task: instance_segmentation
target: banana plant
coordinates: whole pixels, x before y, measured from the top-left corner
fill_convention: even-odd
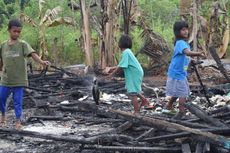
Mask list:
[[[45,36],[47,28],[52,27],[58,26],[63,24],[75,26],[75,22],[73,18],[69,17],[64,17],[60,16],[61,11],[62,13],[62,8],[59,6],[56,7],[52,9],[49,9],[45,10],[45,7],[44,7],[48,0],[40,0],[38,1],[39,9],[39,14],[38,19],[39,17],[39,22],[37,22],[33,19],[25,14],[22,13],[20,16],[21,20],[27,23],[36,28],[38,28],[39,32],[38,31],[39,37],[39,53],[41,57],[45,57],[43,56],[48,55],[48,51],[47,44],[45,40],[46,37]]]
[[[202,50],[208,50],[209,45],[210,46],[214,46],[217,50],[218,56],[221,58],[225,55],[228,47],[229,39],[230,41],[229,24],[229,9],[230,1],[228,0],[217,0],[213,1],[206,0],[202,0],[198,1],[199,5],[197,6],[201,6],[199,11],[198,11],[198,21],[200,29],[199,31],[203,34],[200,34],[201,39],[203,39],[206,45],[202,45]],[[190,10],[192,5],[192,0],[180,0],[180,14],[183,18],[183,16],[188,16],[192,14]],[[206,5],[208,4],[212,7],[210,7],[209,11],[212,11],[205,16],[201,16],[200,17],[199,12],[202,8],[202,5]]]

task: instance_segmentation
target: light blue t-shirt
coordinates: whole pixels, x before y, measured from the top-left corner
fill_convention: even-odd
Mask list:
[[[174,48],[174,52],[172,56],[171,62],[168,69],[168,76],[173,79],[182,80],[186,79],[187,75],[187,71],[189,62],[189,58],[184,54],[184,50],[187,49],[191,50],[189,45],[186,41],[182,40],[177,40]]]
[[[129,94],[130,93],[140,93],[141,91],[141,86],[144,73],[142,68],[140,64],[130,49],[125,49],[122,54],[121,60],[120,61],[118,65],[118,67],[122,68],[124,72],[125,78],[125,82],[126,88]]]

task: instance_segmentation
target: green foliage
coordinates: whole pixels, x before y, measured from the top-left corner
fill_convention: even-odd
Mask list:
[[[148,24],[151,25],[153,31],[158,33],[166,39],[166,40],[170,45],[173,44],[173,32],[172,28],[175,21],[179,19],[179,1],[177,0],[160,0],[162,1],[156,0],[141,0],[140,3],[140,5],[141,7]]]
[[[62,6],[63,10],[61,14],[62,17],[66,16],[73,17],[76,21],[77,25],[75,27],[71,27],[62,25],[61,26],[48,28],[45,35],[46,37],[46,41],[48,44],[49,58],[53,61],[52,52],[52,47],[53,39],[57,38],[59,56],[61,63],[71,64],[84,62],[84,54],[80,46],[81,40],[81,28],[80,30],[81,23],[81,19],[80,10],[75,11],[73,12],[68,6],[68,0],[47,0],[47,4],[44,6],[44,10],[53,8],[57,6]],[[169,44],[173,47],[173,34],[172,27],[175,21],[179,19],[179,0],[138,0],[138,5],[139,5],[147,23],[153,31],[159,34],[164,37]],[[38,0],[25,0],[17,1],[19,5],[16,5],[16,0],[2,0],[0,3],[0,24],[3,23],[4,25],[0,30],[0,43],[8,38],[7,26],[8,18],[8,13],[12,19],[12,17],[18,17],[22,9],[23,13],[35,20],[38,24],[39,20],[39,13]],[[34,49],[38,50],[38,29],[32,27],[24,23],[24,25],[22,33],[21,38],[27,41],[31,44]],[[131,27],[130,34],[133,40],[133,47],[132,49],[135,54],[139,51],[143,44],[140,35],[143,31],[138,27]],[[99,37],[96,31],[94,25],[93,21],[90,26],[92,30],[92,43],[94,56],[98,62],[99,60]],[[205,15],[208,14],[211,3],[207,0],[202,6],[201,15]],[[95,15],[100,19],[100,10],[98,5],[97,7],[91,8],[91,16]],[[147,57],[142,54],[138,54],[138,60],[142,63],[147,64]],[[120,52],[118,50],[115,56],[119,59]],[[118,39],[121,33],[116,33],[116,39]],[[121,16],[120,22],[123,23],[123,19]],[[88,0],[87,5],[90,1]]]

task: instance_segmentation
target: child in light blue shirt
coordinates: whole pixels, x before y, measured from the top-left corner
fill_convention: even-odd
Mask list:
[[[187,41],[189,35],[188,30],[188,24],[184,21],[179,21],[175,23],[173,28],[175,37],[176,38],[174,46],[174,51],[172,57],[171,62],[169,66],[167,75],[168,75],[166,86],[166,96],[171,96],[170,100],[167,105],[167,109],[172,109],[173,103],[175,101],[179,98],[179,112],[177,116],[180,117],[184,114],[185,110],[184,103],[185,103],[190,91],[187,79],[187,70],[189,62],[189,58],[188,56],[194,57],[195,56],[203,56],[203,52],[199,52],[191,51],[190,47]]]

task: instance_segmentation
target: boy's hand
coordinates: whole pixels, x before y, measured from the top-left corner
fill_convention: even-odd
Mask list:
[[[42,65],[47,66],[51,65],[52,64],[48,61],[42,61]]]
[[[203,50],[202,52],[198,52],[200,53],[199,56],[204,58],[205,56],[206,58],[205,52]]]

